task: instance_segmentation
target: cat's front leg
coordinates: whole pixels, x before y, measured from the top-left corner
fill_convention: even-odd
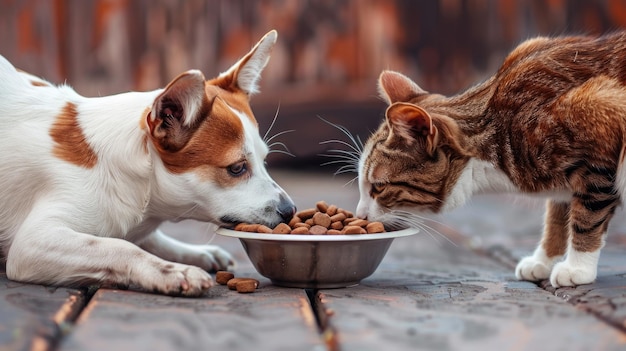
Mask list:
[[[567,248],[569,203],[557,202],[548,199],[546,206],[546,213],[544,230],[541,242],[532,255],[524,258],[519,262],[516,268],[516,277],[521,280],[538,281],[549,278],[553,267],[558,260],[563,257]]]
[[[555,266],[550,277],[550,282],[554,287],[573,286],[592,283],[596,279],[597,273],[597,266],[601,250],[604,245],[604,239],[609,222],[619,202],[619,198],[611,192],[603,193],[575,194],[571,203],[569,228],[570,236],[566,259]]]

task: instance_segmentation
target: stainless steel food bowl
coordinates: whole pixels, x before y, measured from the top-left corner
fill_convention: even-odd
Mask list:
[[[419,229],[413,228],[377,234],[349,235],[289,235],[250,233],[221,228],[216,232],[221,235],[238,238],[257,271],[262,275],[270,279],[272,283],[279,286],[305,288],[339,288],[355,285],[373,273],[381,262],[392,242],[395,238],[416,234]]]

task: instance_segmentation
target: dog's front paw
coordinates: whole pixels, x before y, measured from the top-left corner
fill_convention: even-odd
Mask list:
[[[531,256],[523,258],[516,267],[515,274],[517,279],[521,280],[532,281],[538,281],[546,279],[550,276],[551,269],[546,262],[538,259],[534,256]]]
[[[161,269],[162,277],[154,282],[154,290],[167,295],[184,296],[194,297],[203,295],[206,291],[214,285],[212,278],[206,271],[198,267],[172,263],[165,266]]]
[[[592,283],[596,279],[597,273],[597,267],[585,265],[573,266],[568,260],[557,264],[554,268],[550,277],[550,281],[553,287],[557,288],[559,287],[583,285]]]
[[[231,254],[218,246],[208,245],[199,245],[195,250],[197,257],[190,262],[210,272],[215,272],[221,270],[227,270],[229,266],[233,266],[235,262]]]

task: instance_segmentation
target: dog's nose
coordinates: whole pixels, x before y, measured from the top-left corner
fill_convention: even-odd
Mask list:
[[[280,215],[283,220],[283,222],[289,222],[296,212],[296,207],[294,203],[289,198],[282,195],[280,197],[280,201],[277,210],[278,214]]]

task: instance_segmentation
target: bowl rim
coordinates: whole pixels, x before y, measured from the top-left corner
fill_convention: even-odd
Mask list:
[[[252,239],[274,241],[291,241],[314,242],[348,241],[358,241],[371,240],[386,239],[402,237],[413,235],[419,233],[419,228],[412,227],[396,231],[372,234],[352,234],[348,235],[344,234],[338,235],[316,235],[294,234],[271,234],[244,232],[221,227],[216,230],[216,233],[224,236],[242,239]]]

